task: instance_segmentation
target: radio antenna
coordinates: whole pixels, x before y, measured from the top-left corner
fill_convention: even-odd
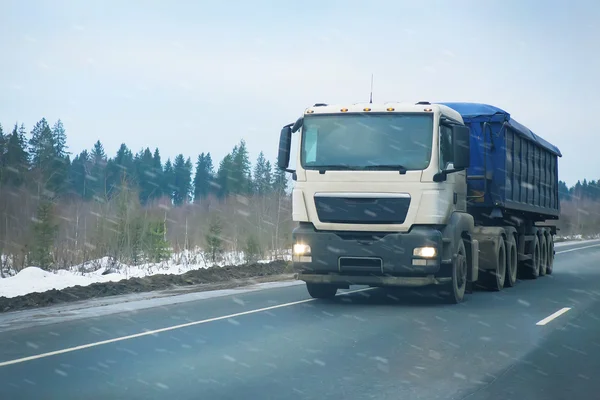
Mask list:
[[[369,103],[372,104],[373,100],[373,74],[371,74],[371,83],[370,98]]]

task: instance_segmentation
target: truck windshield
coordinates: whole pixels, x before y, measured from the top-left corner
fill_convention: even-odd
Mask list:
[[[421,170],[427,168],[431,158],[433,134],[433,114],[402,114],[398,113],[376,114],[365,114],[309,115],[304,117],[301,150],[301,166],[306,169],[356,169],[399,170]]]

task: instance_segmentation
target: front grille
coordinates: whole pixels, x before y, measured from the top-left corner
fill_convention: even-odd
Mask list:
[[[317,213],[320,221],[326,223],[370,224],[400,224],[404,223],[410,204],[411,200],[409,196],[387,197],[364,197],[319,195],[315,195],[314,201]]]

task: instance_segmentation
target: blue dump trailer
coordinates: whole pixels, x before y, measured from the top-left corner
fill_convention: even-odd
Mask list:
[[[307,108],[297,121],[284,126],[280,134],[278,167],[293,174],[293,218],[298,224],[293,233],[293,260],[299,279],[305,281],[310,295],[316,298],[333,297],[338,289],[356,285],[383,287],[408,287],[438,285],[444,298],[456,304],[476,285],[494,291],[514,286],[520,276],[534,279],[553,271],[555,223],[560,213],[558,194],[558,149],[512,118],[508,112],[490,105],[474,103],[368,103],[331,105],[319,103]],[[296,169],[289,168],[292,139],[296,133]]]
[[[455,110],[461,115],[466,126],[470,127],[470,165],[467,171],[467,180],[469,201],[468,209],[471,214],[483,218],[519,218],[525,221],[537,222],[558,219],[560,212],[558,193],[558,157],[562,156],[558,148],[549,143],[512,118],[508,112],[490,105],[474,103],[440,103]]]

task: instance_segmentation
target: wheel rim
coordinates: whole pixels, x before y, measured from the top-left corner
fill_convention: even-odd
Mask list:
[[[457,259],[456,277],[457,289],[462,290],[466,284],[467,266],[466,259],[463,254],[458,254]]]
[[[540,263],[540,275],[545,275],[546,270],[547,266],[547,246],[545,242],[542,246],[541,252]]]
[[[540,265],[540,248],[539,244],[536,243],[533,254],[534,259],[533,266],[534,270],[536,275],[539,275]]]
[[[503,284],[506,274],[506,266],[507,268],[506,261],[506,247],[504,247],[504,251],[500,251],[498,255],[498,263],[499,269],[498,274],[498,278]]]
[[[510,257],[510,266],[511,272],[510,270],[512,281],[516,281],[517,275],[517,252],[516,245],[512,245],[514,246],[511,246]]]

